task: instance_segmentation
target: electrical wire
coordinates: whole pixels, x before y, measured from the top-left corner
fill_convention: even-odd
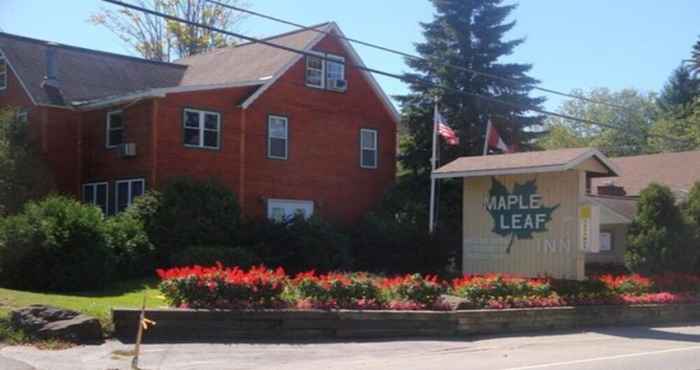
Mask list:
[[[618,130],[626,130],[612,125],[575,117],[560,113],[548,111],[535,106],[521,104],[504,101],[496,98],[436,84],[418,79],[413,79],[393,73],[379,70],[353,63],[349,65],[350,67],[367,72],[400,80],[408,83],[421,84],[427,87],[438,89],[472,97],[489,102],[508,106],[522,110],[529,111],[582,123]],[[316,58],[331,62],[348,64],[347,62],[343,62],[312,52],[274,43],[270,41],[249,36],[242,34],[221,29],[197,22],[192,21],[143,7],[127,3],[117,0],[102,0],[102,1],[127,8],[140,11],[149,14],[192,26],[227,35],[251,42],[260,44],[298,54],[309,57]],[[642,137],[656,137],[679,143],[684,143],[684,141],[663,135],[657,134],[646,133],[639,131]]]
[[[431,61],[426,58],[376,44],[336,34],[314,27],[310,27],[280,18],[257,12],[240,7],[222,3],[215,0],[205,0],[208,2],[222,7],[241,12],[276,22],[292,26],[305,31],[311,31],[340,38],[349,42],[386,52],[404,57],[410,59],[428,62],[450,68],[513,84],[524,86],[547,93],[607,106],[625,111],[632,112],[632,110],[624,106],[589,98],[584,96],[563,92],[535,85],[531,83],[476,70],[474,69],[447,63],[437,62]]]

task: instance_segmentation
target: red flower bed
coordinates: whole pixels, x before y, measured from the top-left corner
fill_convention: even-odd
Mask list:
[[[526,278],[502,274],[469,275],[452,280],[450,284],[436,277],[417,274],[391,277],[380,277],[362,273],[339,273],[317,274],[313,271],[301,273],[290,279],[281,268],[274,270],[261,266],[245,270],[235,267],[226,267],[219,264],[211,267],[193,266],[156,271],[162,281],[159,287],[171,305],[178,307],[207,308],[283,308],[312,309],[342,309],[451,310],[441,297],[446,293],[464,298],[468,307],[497,309],[612,304],[665,304],[698,303],[699,276],[684,274],[667,274],[651,277],[636,275],[603,275],[584,281],[573,281],[544,278]]]

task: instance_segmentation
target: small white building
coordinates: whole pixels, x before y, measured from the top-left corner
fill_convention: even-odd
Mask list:
[[[582,148],[460,158],[436,170],[433,175],[436,179],[463,178],[463,252],[462,271],[467,274],[499,272],[527,276],[550,276],[559,278],[584,279],[586,253],[597,253],[600,249],[600,231],[609,225],[631,221],[612,209],[604,202],[589,196],[591,179],[599,177],[616,177],[621,172],[618,166],[596,149]]]

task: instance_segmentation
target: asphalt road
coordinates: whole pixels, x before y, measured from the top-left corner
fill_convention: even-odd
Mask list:
[[[321,343],[275,343],[196,344],[145,345],[139,367],[152,370],[169,369],[205,369],[324,370],[457,369],[479,370],[484,369],[516,370],[597,369],[613,370],[674,369],[700,370],[700,325],[655,328],[641,327],[600,329],[577,333],[460,339],[456,340],[408,340],[373,342]],[[26,347],[7,347],[0,350],[0,356],[24,362],[40,370],[97,370],[128,369],[131,358],[120,355],[132,347],[111,340],[100,346],[84,346],[61,351],[43,351]],[[5,369],[1,359],[0,369]]]

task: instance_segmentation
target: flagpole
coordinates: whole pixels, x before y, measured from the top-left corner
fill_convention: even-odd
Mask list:
[[[488,121],[485,139],[484,144],[483,152],[483,156],[487,156],[488,154],[489,141],[491,130],[492,123],[490,118],[489,117]]]
[[[433,176],[433,172],[435,171],[437,163],[437,126],[438,108],[437,99],[436,99],[434,111],[433,128],[433,134],[431,166],[431,186],[430,191],[429,226],[429,231],[431,234],[434,232],[435,220],[435,192],[436,180]]]

